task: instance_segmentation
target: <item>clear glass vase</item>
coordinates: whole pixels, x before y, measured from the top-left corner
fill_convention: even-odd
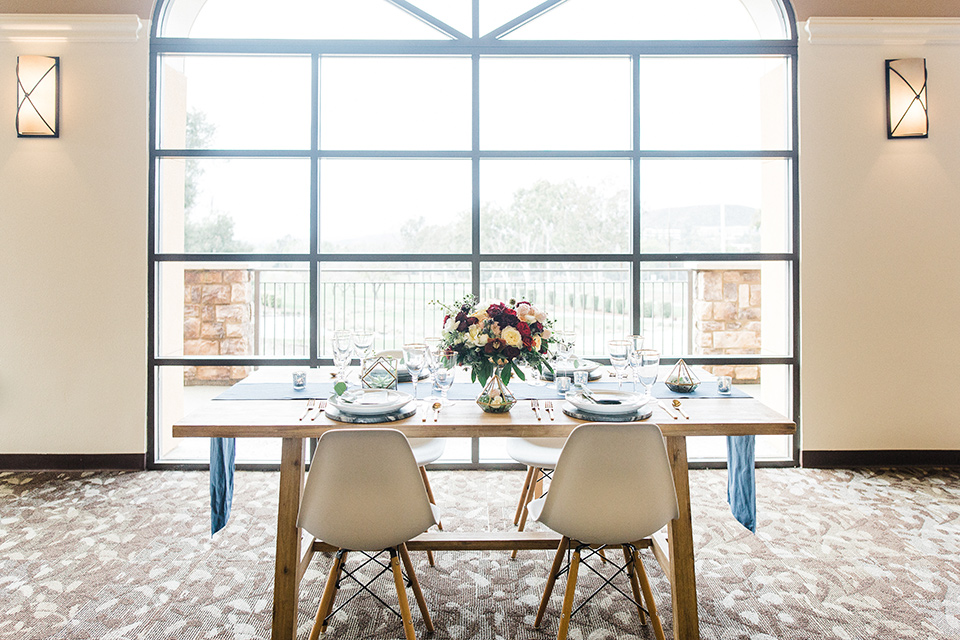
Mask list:
[[[491,413],[502,413],[510,411],[517,402],[516,398],[510,391],[507,385],[501,378],[503,367],[497,367],[493,375],[488,379],[476,401],[483,411]]]

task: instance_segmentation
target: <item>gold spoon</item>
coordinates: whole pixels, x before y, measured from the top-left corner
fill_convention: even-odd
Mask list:
[[[434,411],[434,416],[433,421],[436,422],[438,418],[440,409],[442,406],[441,402],[437,401],[432,404],[432,407]]]
[[[689,415],[686,414],[682,409],[680,400],[674,399],[672,402],[673,407],[686,419],[690,419]]]

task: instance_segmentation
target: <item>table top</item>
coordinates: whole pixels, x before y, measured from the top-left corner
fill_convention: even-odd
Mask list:
[[[306,410],[307,400],[211,400],[173,425],[173,437],[274,437],[289,438],[318,437],[327,430],[341,428],[396,428],[409,437],[565,437],[577,426],[585,422],[569,417],[560,411],[563,400],[555,401],[552,421],[541,407],[539,421],[528,401],[520,401],[509,413],[497,414],[484,413],[473,401],[457,401],[442,409],[435,423],[431,413],[422,405],[415,416],[400,421],[366,425],[347,424],[331,420],[322,414],[314,420],[299,420]],[[794,422],[755,399],[692,399],[684,401],[682,407],[691,419],[675,419],[658,406],[648,421],[658,424],[665,436],[740,435],[782,435],[795,433],[796,426]],[[429,414],[425,423],[422,419],[425,413]]]

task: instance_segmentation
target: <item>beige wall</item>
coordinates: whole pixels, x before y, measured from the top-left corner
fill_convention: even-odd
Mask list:
[[[919,44],[886,44],[883,33],[888,26],[854,22],[843,23],[839,37],[817,40],[821,32],[812,25],[813,42],[800,38],[802,360],[803,449],[808,450],[882,449],[960,449],[960,431],[956,409],[960,402],[960,341],[956,340],[960,313],[960,179],[960,30],[946,44],[921,44],[926,28],[900,22]],[[930,139],[892,140],[886,139],[884,59],[898,57],[926,57],[928,68]]]
[[[0,39],[0,399],[0,453],[141,453],[145,451],[146,358],[146,277],[148,37],[128,41],[88,42],[36,41],[17,30],[4,32]],[[17,139],[14,126],[16,56],[22,53],[61,56],[62,90],[61,138],[57,139]],[[85,35],[97,38],[95,27]],[[106,39],[118,37],[111,28]]]

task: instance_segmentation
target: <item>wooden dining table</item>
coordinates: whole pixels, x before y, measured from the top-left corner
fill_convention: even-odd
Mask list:
[[[565,437],[582,422],[556,410],[552,421],[542,410],[535,414],[528,401],[521,401],[508,414],[486,414],[472,401],[457,401],[441,410],[435,422],[432,415],[424,422],[425,405],[412,417],[394,422],[366,425],[344,424],[321,415],[314,420],[301,420],[307,406],[307,400],[210,400],[173,425],[173,437],[282,438],[272,624],[272,640],[296,639],[299,582],[315,552],[333,549],[319,540],[304,541],[302,532],[296,525],[304,479],[305,439],[317,438],[330,429],[395,427],[409,437]],[[686,419],[657,406],[648,421],[659,425],[665,438],[676,489],[680,515],[650,541],[653,552],[669,579],[671,587],[674,637],[678,640],[696,640],[700,638],[687,454],[687,436],[785,435],[795,433],[796,423],[753,398],[707,398],[684,400]],[[408,544],[409,550],[475,550],[556,549],[561,537],[551,532],[439,532],[422,534]]]

